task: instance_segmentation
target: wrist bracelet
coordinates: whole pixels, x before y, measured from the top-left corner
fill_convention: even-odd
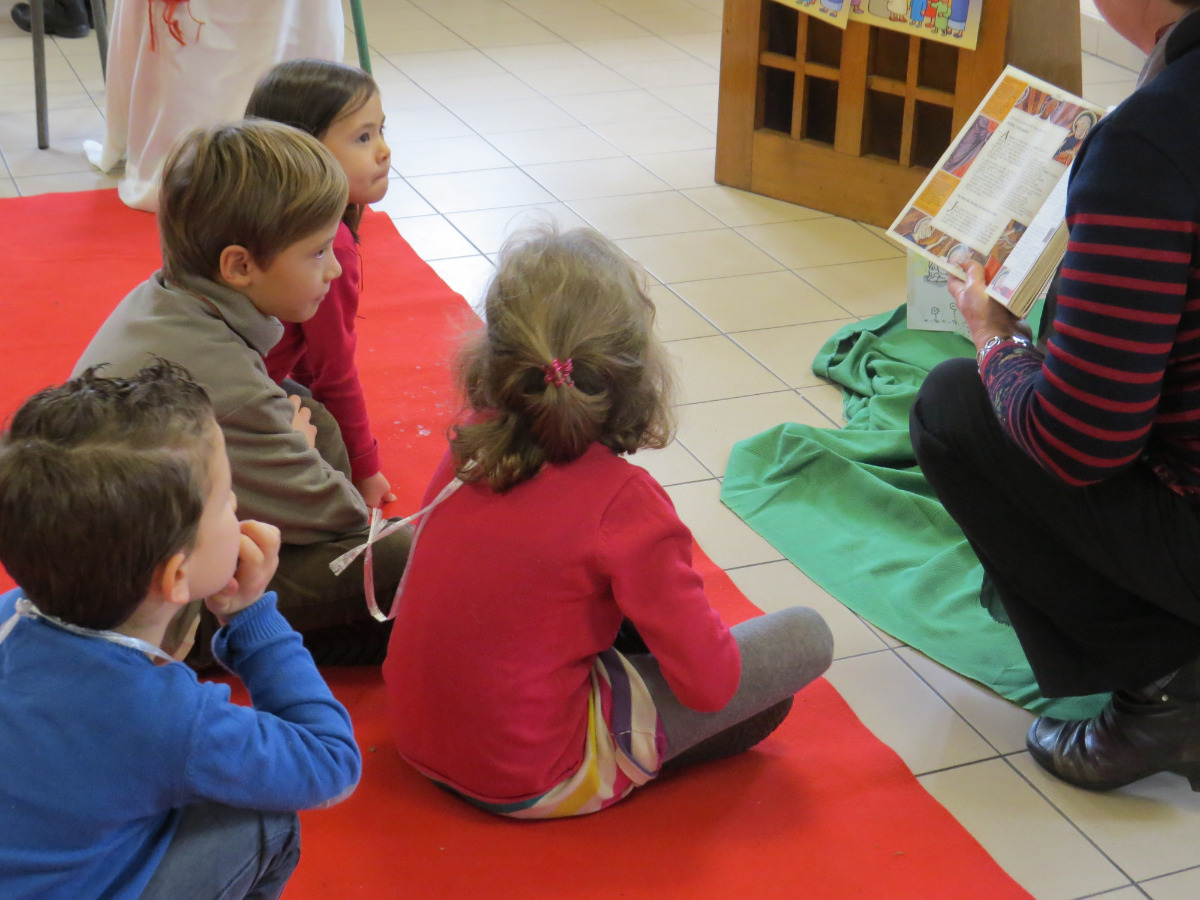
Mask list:
[[[990,351],[1000,344],[1007,342],[1012,342],[1025,347],[1032,347],[1032,342],[1027,338],[1021,335],[997,335],[989,338],[981,348],[977,351],[977,366],[981,375],[985,358]]]

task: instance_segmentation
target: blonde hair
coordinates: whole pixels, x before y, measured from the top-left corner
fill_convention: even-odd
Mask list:
[[[562,233],[546,224],[524,230],[511,237],[501,250],[498,268],[486,292],[486,326],[463,346],[457,370],[468,408],[476,414],[452,430],[451,441],[459,477],[471,482],[486,477],[493,490],[504,491],[535,475],[545,462],[566,462],[581,456],[593,442],[600,442],[617,453],[630,453],[642,448],[662,448],[672,440],[674,428],[670,410],[674,379],[664,350],[653,334],[654,306],[643,290],[639,272],[617,247],[593,229],[581,228]]]
[[[269,266],[281,251],[339,218],[347,207],[348,180],[337,160],[317,139],[293,127],[274,122],[255,120],[196,130],[182,138],[164,164],[158,217],[164,269],[168,278],[178,280],[183,274],[212,278],[218,274],[222,250],[229,245],[244,245],[260,268]]]

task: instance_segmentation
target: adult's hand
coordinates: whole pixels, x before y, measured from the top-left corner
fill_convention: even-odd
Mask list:
[[[977,351],[981,349],[991,337],[1019,335],[1030,337],[1029,327],[1004,306],[985,294],[986,281],[983,267],[977,262],[972,261],[966,268],[966,281],[951,276],[948,281],[948,288],[969,330]]]

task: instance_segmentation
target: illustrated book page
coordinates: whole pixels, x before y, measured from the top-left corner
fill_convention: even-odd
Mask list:
[[[961,278],[970,260],[980,262],[990,280],[999,273],[1057,187],[1065,192],[1066,176],[1080,143],[1102,115],[1103,109],[1010,66],[1004,72],[887,232],[892,239]],[[1017,267],[1015,260],[1004,279],[1011,297],[1017,294],[1016,272],[1033,272],[1034,266]],[[1056,243],[1044,240],[1044,234],[1032,237],[1038,258]],[[1062,219],[1062,206],[1049,214]],[[1032,285],[1034,295],[1041,284]]]

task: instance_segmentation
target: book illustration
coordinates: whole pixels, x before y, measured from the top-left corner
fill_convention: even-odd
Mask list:
[[[849,19],[865,24],[917,36],[971,50],[976,49],[982,4],[983,0],[850,0]]]
[[[983,263],[986,277],[990,283],[1000,270],[1027,229],[1027,226],[1012,219],[1007,225]],[[952,258],[951,262],[958,262]]]
[[[1098,122],[1098,116],[1088,109],[1079,112],[1072,122],[1071,129],[1055,155],[1055,161],[1068,166],[1073,162],[1076,151],[1093,126]]]
[[[940,167],[955,177],[961,178],[989,139],[999,126],[999,122],[980,114],[971,122]]]
[[[843,29],[849,20],[850,6],[849,0],[775,0],[783,5],[792,7]]]
[[[965,277],[964,265],[972,259],[982,264],[990,281],[1005,273],[996,295],[1019,315],[1027,309],[1028,292],[1042,285],[1023,285],[1036,269],[1036,279],[1044,276],[1040,255],[1064,242],[1052,236],[1059,223],[1040,224],[1035,236],[1030,225],[1061,182],[1065,199],[1065,179],[1080,144],[1099,120],[1102,109],[1010,66],[1003,73],[887,232],[895,241],[959,277]],[[1018,253],[1028,240],[1028,252]]]
[[[913,330],[938,331],[953,331],[969,337],[969,331],[947,289],[948,276],[943,268],[911,251],[907,258],[906,277],[907,293],[907,327]]]

